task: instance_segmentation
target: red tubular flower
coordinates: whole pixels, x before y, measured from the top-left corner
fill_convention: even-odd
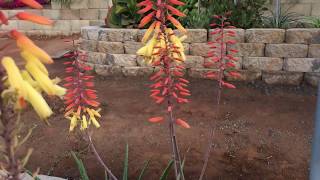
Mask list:
[[[87,75],[87,71],[92,68],[86,65],[85,64],[85,59],[82,58],[80,62],[80,57],[83,55],[82,52],[77,51],[70,53],[69,52],[68,57],[72,60],[66,64],[69,66],[65,68],[67,74],[71,74],[67,77],[63,79],[67,82],[63,85],[68,89],[68,91],[65,97],[65,104],[67,105],[66,110],[66,114],[71,111],[73,112],[86,111],[86,108],[91,107],[95,107],[93,108],[99,107],[100,103],[96,101],[97,97],[96,90],[92,89],[94,86],[93,80],[93,76]]]
[[[140,22],[139,26],[137,27],[142,28],[143,27],[150,22],[155,14],[155,12],[152,12],[150,13],[146,16],[143,18],[142,19]]]
[[[237,88],[232,84],[224,81],[225,75],[230,76],[234,78],[240,78],[240,74],[234,71],[234,69],[236,66],[234,62],[238,59],[234,57],[234,53],[238,53],[238,50],[231,48],[227,48],[227,46],[233,45],[237,43],[236,41],[232,39],[235,35],[235,31],[234,31],[229,28],[233,28],[228,21],[228,16],[230,16],[230,11],[222,16],[216,15],[214,17],[217,23],[212,23],[211,25],[214,29],[210,34],[214,37],[212,42],[208,43],[211,49],[208,53],[208,61],[203,64],[207,67],[219,67],[217,72],[212,71],[207,73],[205,76],[210,79],[217,79],[219,86],[218,105],[220,101],[220,95],[222,87],[231,88]]]
[[[0,12],[0,24],[3,24],[8,25],[8,20],[4,13],[1,11]]]

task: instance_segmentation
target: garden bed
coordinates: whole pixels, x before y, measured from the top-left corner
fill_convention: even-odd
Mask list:
[[[211,155],[206,179],[241,180],[254,180],[263,178],[272,180],[291,179],[303,180],[308,178],[308,163],[310,156],[312,130],[316,98],[314,89],[306,87],[287,86],[283,87],[267,86],[261,83],[251,84],[238,84],[238,90],[226,90],[223,96],[220,116],[216,119],[215,86],[215,81],[196,79],[191,79],[192,102],[177,109],[176,115],[187,119],[192,127],[191,129],[177,129],[178,140],[182,154],[186,156],[185,174],[187,179],[197,179],[202,166],[203,155],[208,141],[210,123],[214,124],[215,130],[214,142],[215,147]],[[98,77],[96,87],[102,106],[102,113],[101,128],[96,130],[94,134],[94,140],[104,160],[119,178],[122,173],[125,144],[129,143],[129,179],[136,179],[143,165],[144,161],[151,160],[146,179],[158,179],[171,157],[167,124],[151,124],[146,120],[150,117],[165,113],[164,109],[159,109],[148,96],[148,80],[142,76],[126,78],[120,77]],[[63,103],[59,100],[51,99],[50,103],[54,110],[56,115],[50,119],[50,127],[39,121],[33,111],[24,114],[23,121],[26,127],[36,126],[31,138],[24,147],[32,147],[36,149],[33,154],[27,168],[31,170],[41,167],[41,173],[45,174],[49,171],[56,176],[75,179],[79,179],[79,174],[73,159],[69,155],[70,150],[82,152],[81,157],[84,161],[91,179],[103,179],[104,172],[96,161],[94,156],[86,151],[84,142],[79,140],[79,136],[68,132],[69,122],[62,116],[63,110]],[[49,69],[53,76],[63,73],[61,67],[63,61],[58,61]],[[189,152],[185,153],[189,147]]]

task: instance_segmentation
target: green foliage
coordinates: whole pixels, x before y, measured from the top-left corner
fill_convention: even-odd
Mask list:
[[[226,0],[185,0],[186,4],[185,6],[180,7],[180,10],[188,16],[184,18],[180,18],[182,24],[189,28],[209,28],[209,23],[213,20],[212,16],[216,14],[223,14],[231,10],[232,14],[230,17],[230,21],[234,26],[247,29],[248,28],[257,27],[261,26],[262,22],[262,17],[263,11],[268,10],[264,6],[267,0],[241,0],[236,1]]]
[[[311,25],[311,27],[316,28],[320,28],[320,17],[306,17],[305,19],[307,24]]]
[[[174,162],[174,160],[170,160],[168,164],[164,170],[160,178],[160,180],[166,180],[169,174],[171,168]]]
[[[299,15],[293,12],[289,12],[289,9],[285,10],[287,11],[280,11],[279,17],[276,16],[275,13],[271,12],[271,14],[272,15],[263,17],[263,27],[270,28],[279,28],[286,29],[292,27],[298,26],[300,22],[301,19]]]
[[[126,144],[125,155],[124,163],[123,178],[121,179],[125,180],[128,180],[128,166],[129,152],[129,148],[128,143]]]
[[[113,1],[113,5],[109,10],[106,20],[106,24],[108,27],[115,28],[136,28],[138,25],[140,21],[141,17],[142,16],[136,13],[140,9],[136,6],[139,1],[141,0],[111,0]]]
[[[89,180],[89,178],[86,171],[85,167],[81,159],[79,159],[73,151],[71,151],[71,155],[72,155],[78,167],[79,173],[80,171],[80,176],[81,180]]]
[[[140,174],[138,178],[138,180],[142,180],[145,172],[149,165],[150,161],[151,160],[149,160],[145,162]]]

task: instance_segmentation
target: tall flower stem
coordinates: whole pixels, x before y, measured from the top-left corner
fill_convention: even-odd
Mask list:
[[[90,147],[94,154],[96,158],[100,164],[105,170],[106,171],[108,176],[113,180],[119,180],[116,177],[111,171],[108,167],[104,162],[101,157],[97,151],[95,146],[92,140],[92,138],[89,132],[87,131],[86,130],[85,135]]]
[[[3,128],[3,132],[1,132],[1,137],[3,138],[4,142],[5,149],[4,150],[4,154],[7,156],[6,169],[8,172],[8,179],[11,180],[20,180],[19,176],[20,172],[20,170],[18,160],[15,155],[15,151],[14,149],[12,133],[15,129],[16,125],[16,122],[21,121],[20,120],[20,112],[18,113],[17,120],[15,121],[12,120],[13,118],[8,107],[5,107],[2,98],[0,98],[0,118]],[[0,94],[2,94],[3,89],[4,91],[3,83],[0,83]],[[2,79],[3,75],[2,69],[0,69],[0,79]]]

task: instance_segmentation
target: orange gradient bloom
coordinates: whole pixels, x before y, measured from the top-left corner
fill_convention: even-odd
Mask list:
[[[21,0],[19,1],[30,7],[36,9],[41,9],[44,7],[36,1],[34,0]]]
[[[182,127],[187,128],[191,128],[189,124],[185,121],[179,118],[177,119],[176,120],[176,124]]]
[[[172,15],[168,14],[167,17],[168,20],[179,30],[184,33],[187,33],[186,29],[182,26],[180,22],[173,17]]]
[[[152,118],[151,119],[150,117],[149,122],[156,123],[162,122],[164,119],[163,117],[154,117]]]
[[[150,13],[142,19],[138,27],[141,28],[143,27],[150,22],[155,14],[155,12],[152,12]]]
[[[16,40],[17,44],[17,46],[23,50],[30,52],[32,54],[38,58],[44,63],[50,64],[54,62],[53,61],[51,57],[43,50],[37,46],[27,37],[21,33],[16,30],[11,30],[10,33],[11,36]]]
[[[20,12],[16,14],[16,17],[21,20],[24,20],[32,22],[43,25],[53,25],[53,21],[45,17],[37,15],[30,13],[24,12]]]

